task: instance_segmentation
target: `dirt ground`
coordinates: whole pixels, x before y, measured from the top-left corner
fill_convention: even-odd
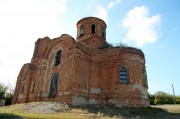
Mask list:
[[[76,118],[81,119],[86,119],[86,118],[90,119],[94,118],[103,119],[180,119],[180,105],[159,105],[147,107],[143,108],[144,107],[125,107],[117,108],[113,107],[95,106],[72,107],[62,103],[56,102],[33,102],[24,104],[19,104],[8,106],[0,107],[0,119],[35,119],[33,118],[40,119],[59,119],[64,118],[64,119],[68,118],[72,119]]]

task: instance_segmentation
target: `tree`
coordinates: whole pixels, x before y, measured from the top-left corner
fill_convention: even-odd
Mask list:
[[[8,89],[8,87],[1,83],[0,84],[0,100],[3,99],[5,99],[5,95]]]
[[[154,105],[155,96],[152,94],[148,93],[148,94],[150,105]]]
[[[155,94],[155,98],[154,103],[157,104],[164,104],[164,100],[167,94],[165,92],[159,91],[156,93]]]
[[[12,101],[14,92],[14,89],[10,83],[7,85],[3,85],[5,84],[0,83],[0,101],[2,99],[6,100],[5,106],[6,105],[10,105]]]
[[[173,96],[162,91],[158,91],[158,92],[154,94],[155,98],[154,100],[154,104],[174,104]]]
[[[14,89],[15,85],[14,88],[8,80],[8,87],[7,85],[8,89],[8,93],[7,91],[5,98],[6,96],[6,101],[5,105],[11,105],[11,104],[13,97],[14,93]]]

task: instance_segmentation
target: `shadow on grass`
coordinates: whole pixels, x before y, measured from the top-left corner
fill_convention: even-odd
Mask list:
[[[101,114],[104,116],[113,117],[118,117],[116,118],[120,117],[128,119],[128,118],[139,119],[180,119],[180,113],[171,113],[161,108],[153,107],[113,107],[115,108],[111,107],[107,107],[93,106],[88,106],[84,107],[75,107],[83,110],[86,110],[91,113],[98,114],[100,113]]]
[[[0,113],[0,119],[24,119],[22,117],[14,114],[4,113]]]

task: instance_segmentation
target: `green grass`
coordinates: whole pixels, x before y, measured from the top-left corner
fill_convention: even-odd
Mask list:
[[[180,105],[165,105],[153,106],[144,108],[126,107],[118,108],[106,107],[94,106],[78,107],[68,108],[70,109],[63,112],[57,112],[48,114],[42,113],[33,113],[26,110],[22,108],[24,105],[28,105],[26,104],[17,104],[15,105],[8,106],[2,107],[0,107],[0,119],[47,119],[86,119],[84,118],[90,119],[94,118],[103,119],[110,119],[108,118],[117,119],[154,119],[152,118],[159,119],[165,119],[163,118],[170,119],[179,119],[180,117]]]

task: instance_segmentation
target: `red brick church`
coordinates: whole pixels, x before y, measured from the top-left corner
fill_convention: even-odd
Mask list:
[[[149,106],[147,88],[148,90],[146,71],[144,53],[140,50],[135,48],[122,46],[116,47],[109,45],[106,41],[106,23],[102,20],[98,18],[92,17],[87,17],[82,19],[77,22],[77,36],[76,40],[68,34],[63,34],[57,38],[51,39],[48,37],[38,39],[35,43],[34,53],[31,62],[24,64],[18,76],[16,86],[15,92],[13,100],[13,104],[18,103],[30,102],[35,101],[55,101],[62,102],[74,105],[99,104],[119,106]]]

